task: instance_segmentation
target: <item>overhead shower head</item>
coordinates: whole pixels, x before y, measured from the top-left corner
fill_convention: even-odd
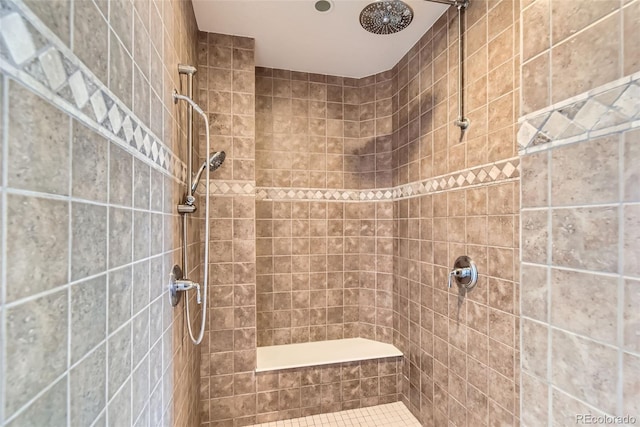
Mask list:
[[[375,34],[392,34],[400,31],[406,28],[413,20],[413,12],[412,8],[401,0],[381,0],[369,4],[360,12],[360,23],[363,28],[368,31]]]
[[[199,182],[202,174],[206,168],[208,163],[210,172],[212,172],[218,169],[223,163],[226,157],[225,151],[218,151],[220,152],[215,152],[209,157],[208,161],[203,162],[198,171],[191,184],[192,192],[195,192]]]

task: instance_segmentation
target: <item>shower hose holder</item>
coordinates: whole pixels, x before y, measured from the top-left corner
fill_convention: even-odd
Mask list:
[[[467,256],[459,256],[454,263],[454,268],[449,272],[448,281],[448,287],[451,288],[454,278],[459,287],[469,291],[476,286],[478,278],[478,273],[477,266],[471,258]]]

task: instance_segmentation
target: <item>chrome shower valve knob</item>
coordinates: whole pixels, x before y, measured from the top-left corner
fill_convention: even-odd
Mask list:
[[[472,259],[467,256],[459,256],[454,263],[454,268],[449,272],[448,279],[448,287],[452,288],[453,278],[457,282],[458,286],[463,288],[468,291],[472,289],[476,286],[478,278],[478,271],[476,266]]]
[[[196,295],[197,303],[201,305],[201,291],[200,284],[195,282],[189,281],[191,280],[177,280],[174,285],[174,286],[177,291],[187,291],[196,288]]]
[[[449,281],[448,285],[450,289],[452,286],[452,278],[458,278],[462,279],[463,278],[470,277],[472,273],[471,268],[470,267],[466,268],[455,268],[449,272]]]

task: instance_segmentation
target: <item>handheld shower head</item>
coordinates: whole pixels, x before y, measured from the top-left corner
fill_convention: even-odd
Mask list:
[[[199,182],[202,174],[207,167],[208,162],[209,170],[212,172],[218,169],[223,163],[225,159],[226,155],[224,151],[220,151],[218,152],[214,152],[207,161],[203,162],[195,176],[191,184],[191,188],[192,192],[195,192]]]

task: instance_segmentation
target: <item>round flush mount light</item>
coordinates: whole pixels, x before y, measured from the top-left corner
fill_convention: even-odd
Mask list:
[[[315,2],[315,9],[319,12],[325,13],[330,11],[333,5],[331,1],[329,0],[319,0]]]

